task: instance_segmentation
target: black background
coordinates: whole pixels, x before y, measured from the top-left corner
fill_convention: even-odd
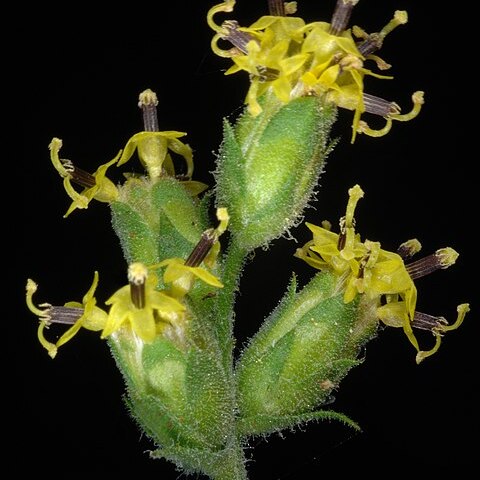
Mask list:
[[[158,93],[161,130],[184,130],[195,155],[195,178],[211,184],[215,153],[221,140],[221,118],[237,114],[248,85],[246,75],[223,76],[230,61],[213,56],[209,45],[212,34],[204,18],[213,1],[104,6],[73,2],[55,7],[46,3],[25,12],[24,20],[15,26],[16,48],[12,68],[21,88],[12,93],[20,116],[21,161],[15,161],[23,205],[21,243],[16,242],[15,271],[21,275],[11,298],[20,303],[8,320],[8,342],[15,378],[7,397],[13,400],[16,423],[10,458],[12,471],[20,473],[33,466],[48,473],[134,473],[174,479],[180,475],[170,463],[150,460],[145,452],[153,447],[129,418],[122,400],[123,384],[106,345],[94,332],[83,331],[52,361],[36,341],[36,321],[20,297],[29,276],[40,284],[35,300],[59,304],[81,297],[90,285],[94,269],[100,271],[99,301],[103,301],[125,281],[125,265],[117,239],[110,226],[108,206],[93,201],[87,211],[76,211],[67,219],[61,218],[70,203],[49,160],[48,145],[54,135],[63,139],[62,154],[89,172],[111,159],[142,126],[136,97],[147,87]],[[311,424],[302,431],[251,443],[249,470],[252,480],[292,480],[342,474],[453,473],[464,479],[478,449],[478,343],[476,222],[478,202],[475,171],[477,134],[468,124],[476,103],[472,80],[468,81],[469,55],[465,33],[469,28],[454,20],[458,14],[451,8],[440,8],[436,2],[361,0],[351,20],[369,31],[378,31],[398,8],[408,10],[411,21],[388,37],[380,55],[392,65],[393,80],[366,79],[366,91],[396,101],[408,112],[412,91],[425,90],[426,103],[420,116],[412,122],[395,124],[390,135],[377,139],[360,135],[353,146],[349,141],[352,112],[341,111],[333,132],[341,141],[330,156],[314,206],[306,212],[306,220],[316,223],[326,218],[334,223],[343,214],[349,187],[359,182],[366,194],[356,213],[358,231],[390,250],[408,238],[418,237],[426,254],[450,245],[461,253],[455,267],[418,281],[418,309],[453,321],[458,303],[470,302],[472,309],[460,330],[447,334],[439,353],[417,367],[413,350],[400,330],[386,329],[366,347],[365,361],[343,381],[331,408],[349,415],[364,428],[359,434],[337,424]],[[245,268],[238,305],[236,333],[240,345],[257,330],[261,320],[277,304],[293,269],[305,283],[312,271],[292,255],[298,244],[281,238],[266,252],[261,250]],[[329,20],[335,1],[300,0],[298,14],[308,21]],[[266,12],[266,1],[238,0],[236,18],[247,25]],[[292,232],[301,245],[310,235],[302,225]],[[424,342],[432,342],[431,336],[421,337]]]

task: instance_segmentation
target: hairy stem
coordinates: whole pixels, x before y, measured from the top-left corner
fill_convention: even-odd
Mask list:
[[[232,240],[226,253],[225,254],[222,269],[222,279],[224,286],[219,292],[217,298],[215,315],[217,319],[217,332],[219,343],[222,349],[224,363],[226,370],[231,371],[233,367],[233,353],[234,343],[233,334],[234,308],[235,298],[239,282],[247,251],[239,246]]]

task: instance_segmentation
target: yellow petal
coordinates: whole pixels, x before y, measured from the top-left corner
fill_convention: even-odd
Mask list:
[[[147,343],[151,343],[155,339],[156,331],[156,327],[152,309],[145,308],[132,311],[129,316],[131,324],[133,330],[143,341]]]
[[[206,270],[200,267],[189,267],[189,271],[202,280],[206,283],[213,286],[220,288],[223,288],[223,285],[217,277],[210,273]]]

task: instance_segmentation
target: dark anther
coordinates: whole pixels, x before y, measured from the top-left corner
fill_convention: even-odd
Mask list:
[[[268,0],[269,13],[273,16],[286,16],[284,1],[282,0]]]
[[[133,304],[136,308],[141,309],[145,307],[145,283],[136,283],[130,282],[130,288],[131,300]]]
[[[199,266],[208,254],[216,239],[216,237],[213,229],[209,229],[204,232],[203,233],[200,240],[195,247],[185,262],[185,266],[195,267]]]
[[[333,35],[339,35],[347,28],[353,8],[358,2],[360,0],[337,0],[336,6],[332,17],[330,29],[330,33]]]
[[[247,44],[254,38],[249,34],[239,30],[239,25],[237,21],[233,20],[228,20],[223,23],[222,26],[227,33],[223,38],[227,40],[239,50],[244,53],[248,53]]]
[[[60,161],[65,168],[73,182],[83,187],[88,188],[95,186],[96,182],[94,176],[87,172],[77,167],[69,160],[65,159],[61,159]]]
[[[375,96],[367,94],[363,94],[363,100],[364,104],[365,112],[380,116],[386,118],[393,114],[399,114],[400,110],[399,106],[395,102],[391,102]]]
[[[53,323],[72,325],[76,323],[84,313],[84,309],[76,307],[54,306],[48,308],[48,322]]]

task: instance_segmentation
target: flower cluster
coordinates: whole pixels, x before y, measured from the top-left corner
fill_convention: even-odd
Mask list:
[[[250,79],[250,87],[246,96],[249,112],[255,116],[263,110],[259,98],[267,91],[272,91],[280,101],[286,103],[295,98],[308,95],[320,96],[328,102],[332,102],[339,107],[354,111],[352,143],[357,133],[364,133],[371,136],[383,136],[390,130],[393,120],[408,121],[418,114],[423,103],[423,92],[419,91],[412,94],[413,108],[408,114],[400,114],[400,108],[396,103],[365,93],[364,88],[365,77],[370,76],[382,79],[393,78],[377,73],[365,67],[367,61],[372,61],[381,72],[391,66],[375,54],[381,47],[386,36],[396,27],[407,22],[407,12],[396,11],[392,20],[379,32],[368,34],[359,27],[347,28],[352,10],[358,0],[338,0],[331,21],[306,23],[303,19],[292,15],[296,10],[296,2],[269,0],[270,15],[263,16],[248,27],[241,27],[236,20],[227,20],[218,25],[213,18],[219,13],[232,12],[236,0],[228,0],[211,8],[207,17],[209,25],[215,32],[212,42],[212,50],[219,56],[231,58],[234,64],[225,74],[231,74],[241,71],[248,72]],[[361,118],[362,113],[369,113],[386,118],[386,125],[378,130],[371,129]],[[228,41],[233,48],[220,48],[221,41]]]
[[[417,363],[436,352],[440,345],[442,334],[459,327],[469,309],[468,303],[457,306],[458,316],[456,321],[450,326],[443,317],[436,317],[416,311],[417,291],[414,280],[440,269],[444,269],[454,264],[459,254],[451,248],[443,248],[422,259],[408,263],[404,262],[419,251],[421,246],[417,239],[410,240],[401,245],[396,253],[382,249],[380,243],[367,240],[362,241],[359,234],[355,232],[354,214],[357,203],[364,193],[360,186],[356,185],[350,189],[345,216],[340,221],[340,234],[330,231],[330,224],[325,221],[322,227],[307,223],[308,228],[313,232],[313,239],[297,250],[295,255],[317,269],[331,271],[338,277],[344,291],[344,300],[347,304],[360,295],[375,303],[378,319],[388,326],[402,327],[408,338],[418,352],[416,357]],[[427,351],[421,351],[413,329],[431,330],[436,339],[434,347]]]
[[[152,343],[158,335],[169,334],[169,329],[181,334],[188,319],[188,308],[183,299],[194,286],[194,282],[198,279],[216,288],[223,288],[222,284],[218,278],[200,265],[204,263],[213,269],[219,249],[218,237],[226,230],[229,218],[226,209],[218,209],[217,216],[219,223],[218,227],[205,232],[187,260],[177,258],[167,259],[158,264],[148,267],[137,261],[128,266],[128,284],[116,291],[105,303],[109,308],[108,312],[98,307],[94,294],[98,284],[99,277],[96,271],[91,287],[80,302],[68,302],[61,306],[55,306],[45,303],[36,306],[33,301],[33,295],[37,289],[37,284],[29,278],[26,287],[26,302],[30,311],[39,317],[38,337],[41,344],[52,358],[56,356],[58,348],[70,340],[83,328],[94,331],[101,331],[102,340],[121,330],[127,331],[145,343]],[[51,324],[63,324],[70,326],[54,344],[45,338],[44,330]],[[154,271],[165,266],[162,282],[171,288],[158,289],[159,280]]]
[[[194,167],[193,160],[193,154],[190,146],[178,140],[187,133],[175,131],[159,131],[157,111],[158,100],[156,94],[152,90],[148,89],[140,93],[138,105],[141,109],[143,116],[144,130],[133,135],[128,141],[125,147],[110,161],[100,166],[95,173],[91,174],[79,168],[71,160],[59,158],[59,154],[63,141],[58,138],[53,138],[49,146],[51,160],[54,167],[63,179],[64,187],[68,195],[73,201],[71,205],[64,216],[66,217],[76,209],[86,209],[92,199],[106,203],[110,203],[118,199],[120,193],[118,188],[106,175],[108,168],[114,165],[121,166],[131,159],[136,152],[141,163],[152,181],[162,177],[178,178],[192,195],[198,195],[209,187],[205,184],[191,179]],[[183,159],[187,168],[186,173],[181,175],[176,174],[172,153]],[[72,184],[84,187],[81,192],[76,191]]]

